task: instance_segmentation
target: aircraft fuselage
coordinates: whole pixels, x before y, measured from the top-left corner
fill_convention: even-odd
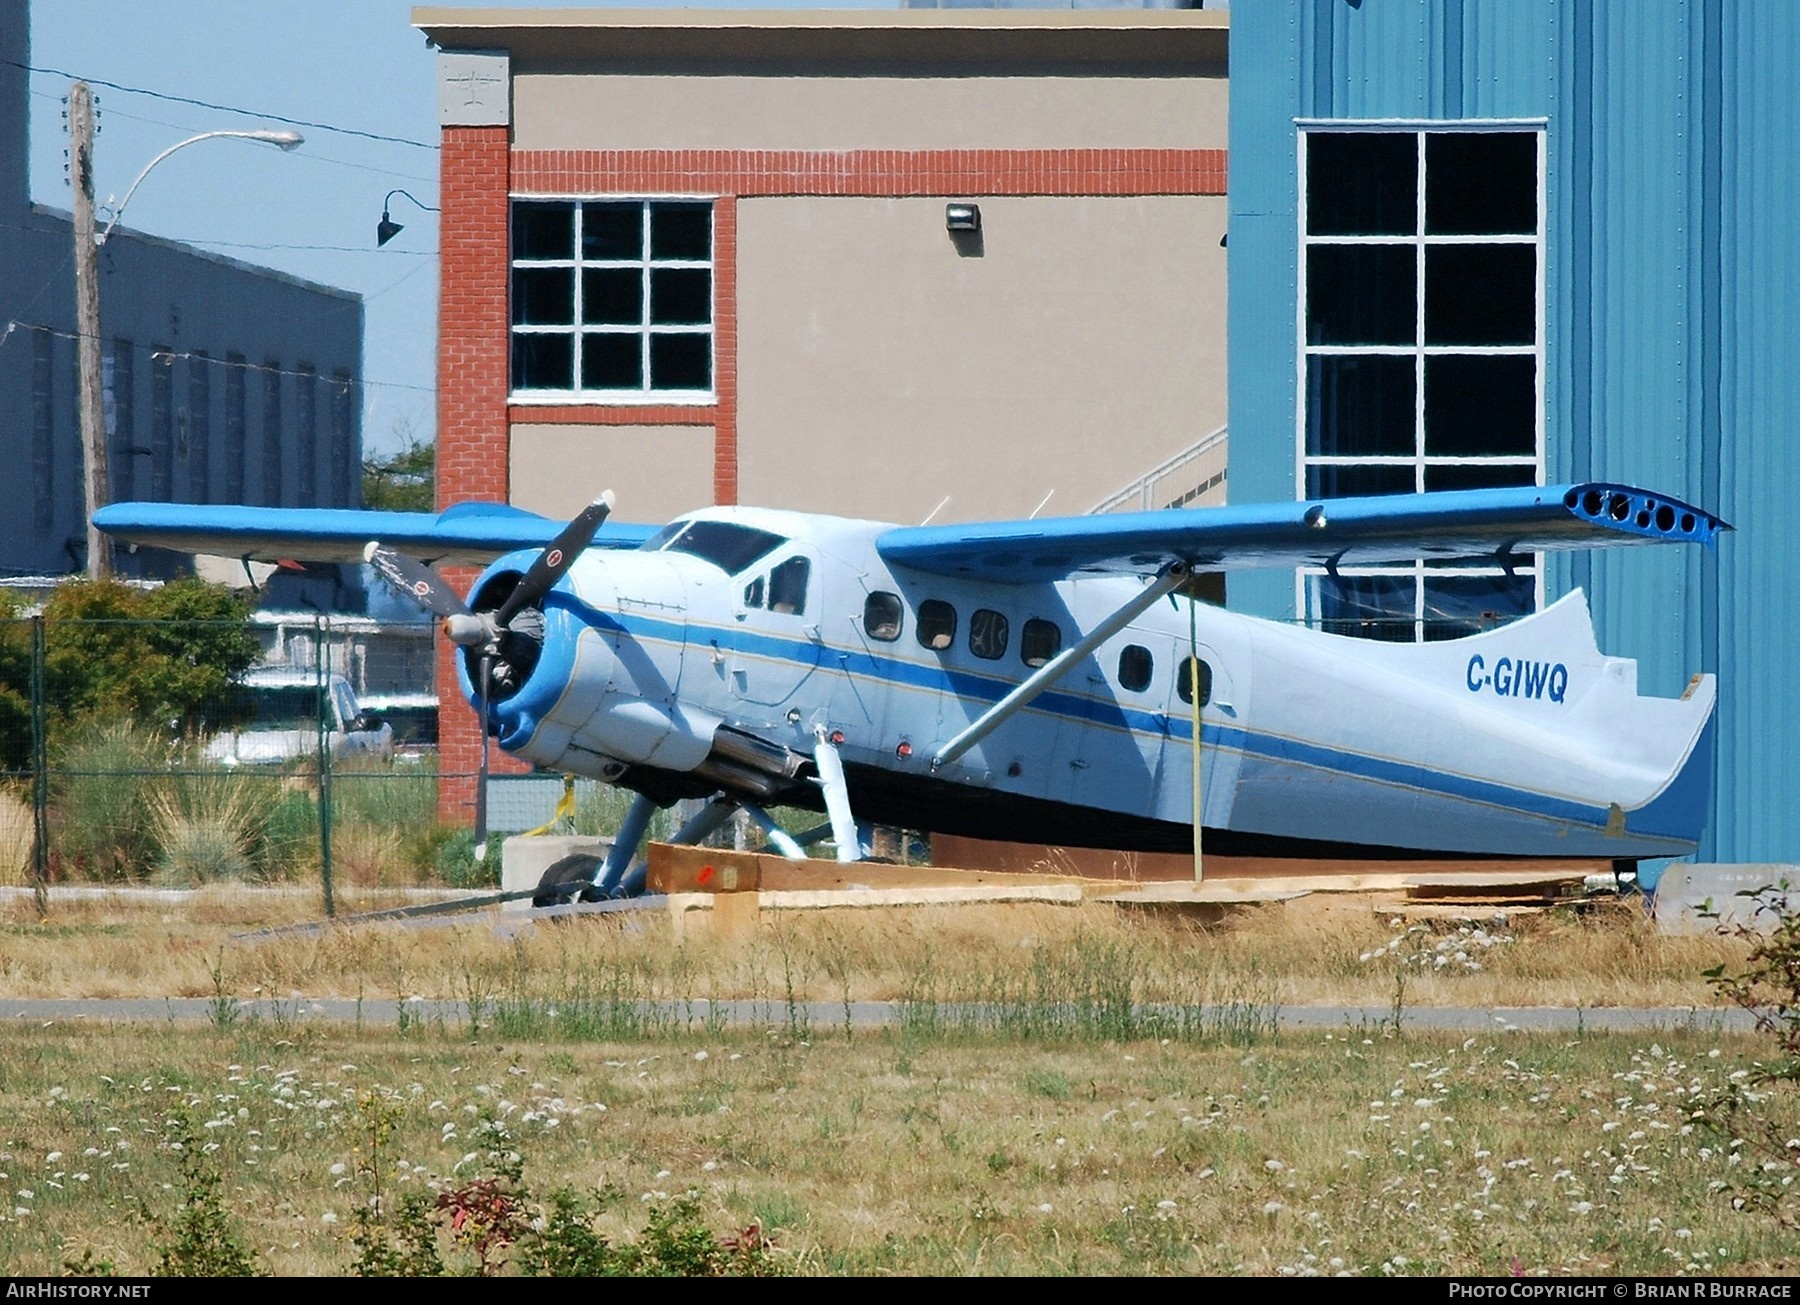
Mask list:
[[[536,765],[622,784],[665,800],[720,791],[756,802],[820,806],[811,759],[821,736],[837,746],[857,819],[1019,841],[1175,851],[1191,844],[1194,754],[1188,600],[1159,599],[963,754],[933,766],[946,745],[1042,664],[1143,592],[1143,580],[1110,577],[1023,584],[930,574],[888,565],[875,548],[882,524],[749,509],[711,509],[676,522],[644,551],[588,550],[544,601],[541,644],[534,627],[503,672],[489,715],[501,748]],[[1575,594],[1539,614],[1470,638],[1417,646],[1341,638],[1202,605],[1197,614],[1204,823],[1215,846],[1630,859],[1692,853],[1705,818],[1714,681],[1698,676],[1681,700],[1638,697],[1635,663],[1598,652],[1582,597]],[[530,555],[506,556],[477,582],[475,605],[505,589]]]

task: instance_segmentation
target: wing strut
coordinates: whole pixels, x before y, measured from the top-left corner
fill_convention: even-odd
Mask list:
[[[1163,569],[1146,588],[1077,642],[1040,667],[939,750],[929,763],[934,771],[955,760],[1059,679],[1070,669],[1157,601],[1183,584],[1190,577],[1190,569],[1185,563],[1173,563]]]

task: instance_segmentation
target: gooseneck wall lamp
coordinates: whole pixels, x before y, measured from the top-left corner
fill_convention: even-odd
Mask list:
[[[440,212],[438,208],[426,205],[402,189],[396,189],[389,192],[384,199],[382,215],[377,227],[377,248],[384,246],[404,229],[403,225],[392,220],[390,212],[391,202],[395,196],[404,197],[423,211],[432,212]]]

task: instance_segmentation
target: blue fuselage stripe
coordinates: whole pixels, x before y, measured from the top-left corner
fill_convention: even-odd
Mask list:
[[[804,639],[790,639],[737,627],[667,621],[635,614],[609,614],[597,623],[581,604],[561,604],[574,619],[599,627],[612,626],[635,640],[671,645],[675,651],[696,640],[704,644],[716,637],[720,647],[741,655],[939,694],[950,693],[962,700],[990,706],[1016,687],[1016,682]],[[1352,752],[1270,732],[1206,723],[1201,738],[1206,745],[1277,763],[1296,765],[1337,774],[1354,781],[1382,783],[1575,825],[1604,827],[1608,813],[1605,808],[1369,754]],[[1035,698],[1025,711],[1151,737],[1152,744],[1164,739],[1192,741],[1191,723],[1185,717],[1051,688]],[[1633,830],[1635,834],[1655,836],[1655,831]]]

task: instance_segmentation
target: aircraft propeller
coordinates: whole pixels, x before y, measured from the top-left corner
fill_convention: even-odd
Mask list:
[[[615,499],[610,489],[576,515],[536,557],[501,604],[491,611],[475,612],[425,563],[372,540],[364,551],[365,560],[397,590],[440,619],[445,636],[459,648],[479,651],[476,676],[482,734],[475,812],[475,859],[484,860],[487,840],[486,801],[490,756],[490,701],[495,664],[502,659],[513,619],[541,602],[587,548],[610,513]]]

